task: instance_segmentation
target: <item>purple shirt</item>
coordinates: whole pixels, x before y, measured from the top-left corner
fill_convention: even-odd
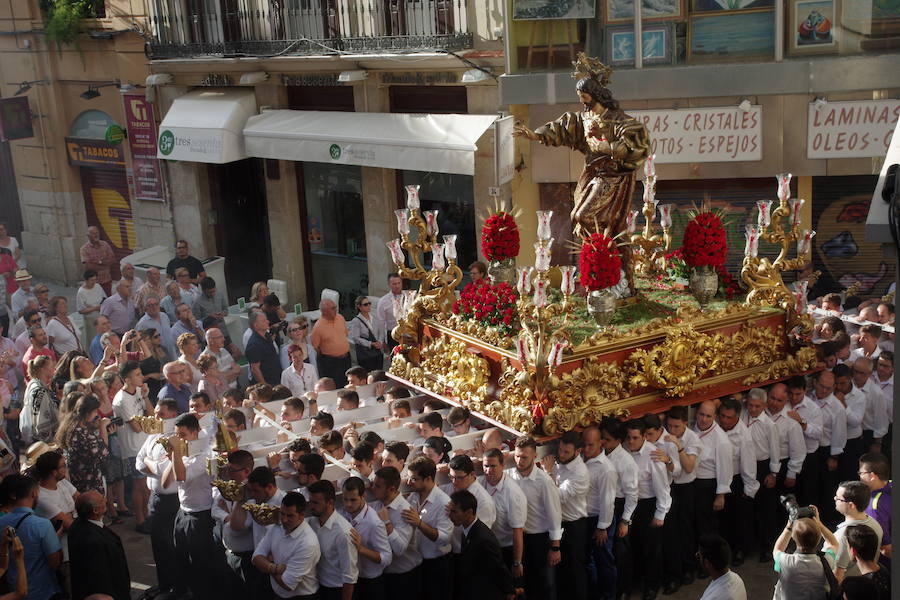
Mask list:
[[[882,545],[891,545],[891,501],[892,481],[888,481],[882,489],[871,492],[869,505],[865,512],[874,519],[881,525],[883,532]],[[890,570],[890,560],[882,555],[879,561]]]
[[[130,296],[127,301],[117,292],[103,301],[100,312],[110,320],[112,330],[121,336],[130,329],[131,329],[135,321],[135,305]]]

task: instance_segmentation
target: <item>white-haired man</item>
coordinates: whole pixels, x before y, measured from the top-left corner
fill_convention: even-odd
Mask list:
[[[350,368],[351,362],[349,352],[348,329],[345,319],[338,313],[336,304],[331,299],[323,299],[320,303],[321,318],[316,322],[312,332],[311,342],[317,353],[317,365],[320,377],[331,377],[335,382],[337,387],[341,388],[347,385],[346,370]]]

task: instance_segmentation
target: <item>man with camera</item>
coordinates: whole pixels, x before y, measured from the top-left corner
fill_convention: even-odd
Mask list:
[[[776,541],[773,550],[775,569],[778,574],[773,600],[795,600],[799,598],[820,598],[831,589],[834,593],[837,584],[832,573],[834,566],[838,543],[834,536],[821,521],[815,506],[799,507],[794,495],[782,496],[782,502],[788,513],[788,520],[785,527]],[[786,552],[791,539],[796,544],[796,550],[793,554]],[[823,537],[825,541],[822,554],[817,553],[816,549]]]

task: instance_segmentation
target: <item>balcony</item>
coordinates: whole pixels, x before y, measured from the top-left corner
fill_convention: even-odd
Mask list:
[[[152,31],[150,53],[151,59],[163,59],[219,56],[329,55],[343,53],[387,53],[432,50],[456,51],[473,47],[473,36],[469,27],[469,0],[149,0]]]

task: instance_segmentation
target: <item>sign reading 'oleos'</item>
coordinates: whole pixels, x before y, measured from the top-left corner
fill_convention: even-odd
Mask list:
[[[812,159],[880,157],[886,155],[900,112],[900,100],[890,99],[886,100],[809,103],[808,117],[807,158]]]

